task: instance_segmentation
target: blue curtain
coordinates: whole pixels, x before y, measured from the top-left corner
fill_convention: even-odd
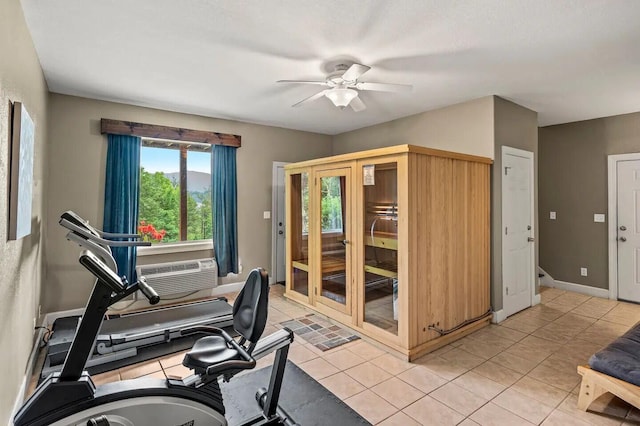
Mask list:
[[[212,156],[212,179],[213,241],[215,256],[218,266],[218,275],[222,277],[230,273],[238,273],[237,234],[237,187],[236,164],[236,148],[214,144]]]
[[[140,161],[141,137],[108,134],[108,143],[106,169],[103,228],[105,232],[137,234],[137,228],[139,205],[140,179]],[[118,273],[121,277],[125,274],[130,283],[135,282],[136,248],[119,247],[112,250],[118,267]]]

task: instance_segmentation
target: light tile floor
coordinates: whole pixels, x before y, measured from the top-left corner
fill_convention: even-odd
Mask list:
[[[580,377],[576,372],[576,366],[586,363],[590,355],[623,333],[640,319],[640,306],[582,295],[551,288],[542,288],[541,304],[510,317],[499,325],[491,325],[411,363],[406,362],[369,341],[360,340],[323,352],[297,336],[290,350],[291,360],[373,424],[389,425],[532,425],[640,425],[640,411],[610,395],[605,395],[595,402],[587,413],[576,410]],[[159,377],[188,375],[189,371],[181,365],[182,353],[95,376],[93,380],[99,383],[148,375]],[[282,297],[283,287],[276,284],[271,291],[269,321],[265,334],[273,332],[280,322],[305,315],[310,312]],[[274,357],[259,360],[257,368],[270,365]]]

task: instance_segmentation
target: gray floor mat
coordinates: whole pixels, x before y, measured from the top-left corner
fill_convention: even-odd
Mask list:
[[[371,425],[367,421],[320,384],[291,362],[287,362],[280,401],[280,406],[301,426],[332,426]],[[245,421],[260,413],[260,409],[255,399],[255,393],[261,387],[268,387],[271,370],[271,366],[232,379],[229,383],[221,383],[221,389],[223,394],[226,416],[230,426],[240,425]]]

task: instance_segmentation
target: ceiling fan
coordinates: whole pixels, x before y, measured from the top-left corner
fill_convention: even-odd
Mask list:
[[[328,89],[323,90],[293,105],[294,108],[325,96],[338,108],[343,109],[349,106],[356,112],[366,109],[366,105],[358,96],[359,91],[407,92],[412,90],[412,85],[364,82],[358,80],[365,73],[371,69],[371,67],[355,63],[349,65],[341,63],[335,66],[334,71],[329,74],[324,81],[286,80],[280,80],[276,83],[296,83],[320,85],[328,87]]]

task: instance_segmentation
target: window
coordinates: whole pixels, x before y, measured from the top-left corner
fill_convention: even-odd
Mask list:
[[[321,179],[321,219],[322,233],[339,233],[343,232],[343,226],[342,209],[343,203],[341,186],[344,185],[344,177],[333,176]],[[307,172],[301,174],[302,201],[301,205],[302,215],[302,231],[303,235],[307,235],[309,231],[309,185]]]
[[[334,176],[329,177],[320,178],[321,189],[322,229],[322,233],[341,233],[343,230],[342,205],[343,201],[341,193],[341,181],[342,177]]]
[[[211,145],[207,144],[161,141],[143,138],[141,152],[141,166],[139,220],[139,232],[145,240],[154,243],[169,243],[173,242],[205,240],[212,238],[211,156]]]

